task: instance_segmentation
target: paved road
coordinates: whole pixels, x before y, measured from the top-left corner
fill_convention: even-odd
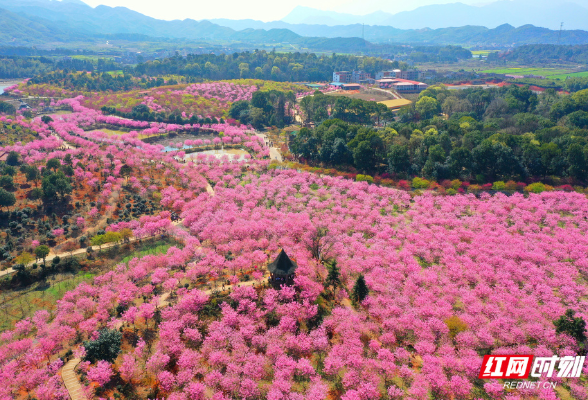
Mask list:
[[[271,147],[270,150],[270,159],[273,160],[278,160],[276,161],[282,162],[283,160],[280,152],[278,148],[274,147]]]
[[[272,160],[276,160],[280,162],[284,161],[283,160],[279,148],[275,147],[270,147],[270,159]],[[269,147],[270,141],[268,138],[266,134],[260,132],[256,132],[256,136],[257,136],[263,139],[266,146]]]

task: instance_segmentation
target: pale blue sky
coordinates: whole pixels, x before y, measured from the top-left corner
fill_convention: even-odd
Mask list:
[[[411,10],[424,5],[457,2],[453,0],[314,0],[277,1],[273,0],[223,0],[219,1],[153,0],[82,0],[86,3],[94,7],[100,4],[111,6],[123,6],[152,17],[166,20],[190,18],[194,19],[217,18],[242,19],[250,18],[265,21],[279,20],[285,16],[297,5],[361,15],[380,10],[392,13]],[[461,0],[462,3],[475,4],[486,0]]]

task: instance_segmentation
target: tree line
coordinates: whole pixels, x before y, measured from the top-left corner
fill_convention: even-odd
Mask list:
[[[254,128],[259,129],[268,126],[275,126],[281,128],[294,122],[293,113],[293,106],[296,102],[296,95],[291,91],[285,92],[277,90],[271,90],[269,91],[258,91],[254,92],[250,101],[244,100],[237,101],[231,105],[228,115],[232,118],[239,121],[243,124],[251,124]]]
[[[569,95],[560,95],[553,91],[536,94],[527,88],[514,86],[497,89],[471,89],[452,92],[441,86],[432,87],[421,93],[417,102],[400,110],[396,120],[384,128],[375,128],[362,123],[350,123],[337,119],[325,117],[323,122],[314,129],[302,128],[291,142],[291,152],[313,163],[354,168],[368,173],[388,173],[401,178],[421,176],[438,180],[459,179],[484,183],[499,180],[566,179],[570,182],[585,183],[588,179],[588,89]]]
[[[249,78],[262,79],[278,81],[331,81],[333,71],[344,70],[363,70],[374,75],[378,71],[404,67],[404,64],[375,57],[362,57],[338,54],[326,55],[319,55],[312,53],[278,53],[274,51],[268,52],[260,51],[235,53],[231,54],[207,54],[199,55],[191,54],[185,57],[178,55],[161,60],[150,61],[137,65],[134,69],[134,74],[158,75],[174,74],[207,79],[226,79]]]
[[[339,70],[363,70],[374,75],[378,71],[407,67],[404,63],[375,57],[361,57],[349,55],[317,55],[313,53],[281,53],[261,51],[227,54],[190,54],[185,57],[177,55],[159,60],[148,61],[134,66],[122,66],[107,60],[100,60],[83,64],[73,64],[80,60],[72,59],[68,65],[61,64],[52,66],[47,62],[46,69],[29,81],[32,83],[45,83],[74,90],[103,91],[121,91],[136,88],[148,88],[161,85],[165,82],[161,76],[172,75],[179,77],[186,83],[197,82],[207,79],[212,80],[249,78],[279,81],[331,81],[333,72]],[[122,70],[122,74],[112,78],[100,71]],[[165,81],[166,84],[178,83],[172,78]],[[81,74],[74,71],[88,71],[94,74]]]
[[[214,117],[197,118],[199,116],[193,115],[188,118],[183,118],[182,115],[172,112],[168,113],[151,111],[147,105],[143,104],[139,104],[131,109],[131,112],[125,112],[113,107],[105,106],[100,109],[104,115],[116,115],[125,118],[142,121],[156,122],[182,125],[191,124],[207,125],[225,122],[223,118],[217,119]]]
[[[66,58],[54,58],[46,56],[30,57],[10,55],[12,56],[0,56],[0,78],[6,79],[17,78],[22,78],[36,76],[36,83],[54,83],[51,78],[55,76],[50,73],[56,71],[97,71],[99,72],[120,69],[120,65],[115,63],[111,60],[102,58],[95,61],[86,59]]]

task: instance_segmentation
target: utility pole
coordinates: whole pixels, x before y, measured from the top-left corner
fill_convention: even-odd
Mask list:
[[[561,36],[564,23],[565,22],[561,22],[558,38],[558,45],[560,44]]]

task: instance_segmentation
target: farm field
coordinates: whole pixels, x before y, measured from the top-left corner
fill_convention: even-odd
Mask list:
[[[483,70],[479,72],[484,73],[510,74],[519,75],[529,75],[527,74],[540,75],[550,77],[554,75],[560,75],[565,74],[570,72],[570,70],[551,68],[528,68],[524,67],[516,68],[498,68]]]
[[[560,79],[564,80],[569,77],[588,77],[588,71],[584,71],[580,72],[575,72],[563,74],[557,74],[549,75],[548,78],[553,79]]]
[[[470,52],[474,55],[487,55],[494,52],[498,52],[498,50],[475,50]]]
[[[330,92],[325,95],[332,96],[341,96],[348,97],[354,99],[359,99],[369,101],[375,101],[377,102],[392,99],[391,95],[389,96],[383,94],[377,93],[367,93],[354,90],[355,91],[344,91]]]
[[[74,55],[70,58],[82,60],[98,61],[99,59],[108,60],[112,60],[115,58],[106,56],[83,55]]]
[[[544,76],[548,79],[555,79],[564,80],[568,77],[588,77],[588,71],[584,71],[576,72],[572,70],[561,69],[555,68],[526,68],[522,67],[520,68],[502,68],[488,69],[479,72],[484,73],[496,73],[501,74],[524,75],[539,75]]]

